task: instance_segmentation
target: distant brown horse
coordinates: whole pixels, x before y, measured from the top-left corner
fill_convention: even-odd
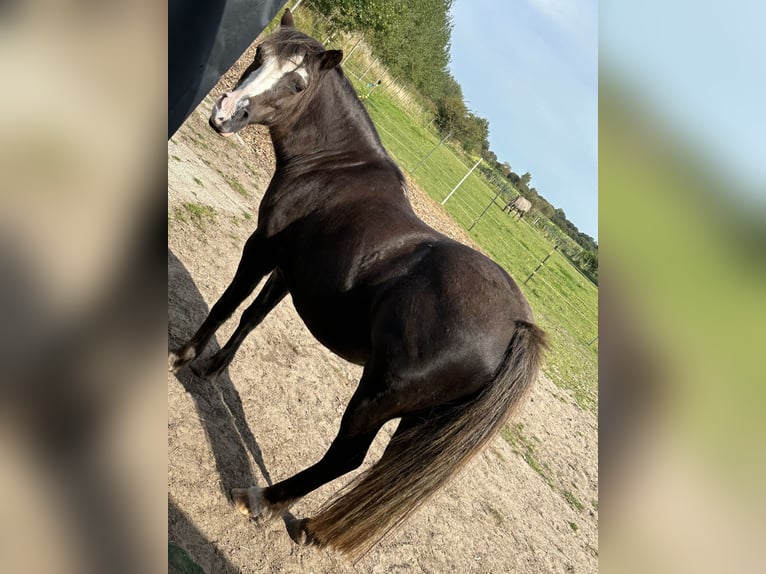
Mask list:
[[[198,357],[218,328],[226,321],[266,274],[270,277],[253,303],[244,311],[239,326],[224,347],[210,357],[191,364],[199,376],[215,376],[227,367],[244,339],[288,293],[307,327],[321,343],[343,358],[364,366],[363,374],[341,420],[339,432],[320,462],[266,489],[255,486],[231,490],[237,508],[252,517],[268,518],[284,514],[295,501],[330,481],[359,467],[379,429],[390,419],[402,419],[382,458],[311,518],[291,522],[288,528],[294,541],[330,546],[358,557],[441,487],[496,434],[536,379],[544,341],[543,332],[534,325],[530,308],[513,279],[492,260],[432,229],[416,216],[409,202],[403,176],[384,149],[371,120],[339,66],[342,54],[295,30],[288,10],[279,29],[258,47],[255,58],[233,90],[222,95],[213,107],[209,124],[222,135],[230,135],[253,123],[268,125],[276,153],[276,171],[260,205],[257,228],[247,242],[235,277],[191,340],[168,356],[172,372]]]
[[[503,209],[504,212],[507,208],[509,215],[515,210],[518,214],[520,219],[530,210],[532,206],[530,201],[519,194],[514,200],[509,202]]]

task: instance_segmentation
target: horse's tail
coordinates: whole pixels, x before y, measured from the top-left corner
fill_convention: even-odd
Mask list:
[[[309,536],[315,543],[332,547],[354,558],[360,557],[382,538],[386,533],[403,522],[413,511],[443,485],[494,436],[507,421],[516,406],[520,404],[536,378],[545,342],[545,333],[532,323],[517,320],[516,328],[503,359],[492,380],[478,395],[466,402],[437,409],[436,414],[426,419],[404,418],[380,460],[360,476],[336,498],[332,499],[306,524]]]

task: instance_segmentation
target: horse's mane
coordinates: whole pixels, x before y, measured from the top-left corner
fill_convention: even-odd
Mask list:
[[[289,58],[306,53],[313,54],[319,54],[327,49],[322,43],[300,31],[290,27],[282,27],[278,32],[279,53],[281,58]],[[339,85],[347,103],[354,112],[354,116],[366,126],[368,133],[384,153],[386,153],[376,129],[364,105],[359,99],[358,95],[351,81],[347,78],[340,65],[330,71]]]
[[[276,33],[279,35],[280,55],[287,58],[290,58],[306,52],[314,54],[320,53],[326,49],[319,41],[295,29],[289,28],[282,28]]]

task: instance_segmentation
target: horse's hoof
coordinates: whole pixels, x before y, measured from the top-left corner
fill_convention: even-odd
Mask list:
[[[197,352],[192,348],[188,348],[186,349],[182,348],[168,353],[168,362],[169,372],[176,373],[185,365],[195,358]]]
[[[177,372],[178,368],[178,364],[180,359],[176,353],[172,351],[168,353],[168,370],[173,373]]]
[[[213,356],[209,358],[195,362],[190,367],[193,373],[197,376],[204,379],[213,379],[222,373],[225,367],[219,367]]]
[[[239,512],[252,519],[263,521],[267,520],[272,517],[268,504],[263,495],[263,490],[256,486],[254,486],[246,489],[242,488],[232,488],[231,493],[232,498],[235,507]]]
[[[286,521],[286,526],[288,534],[293,542],[299,545],[305,546],[318,545],[318,543],[312,535],[309,529],[309,519],[302,519],[292,518]]]
[[[236,509],[241,513],[247,516],[252,516],[250,498],[248,494],[248,489],[244,488],[232,488],[231,492],[232,500]]]

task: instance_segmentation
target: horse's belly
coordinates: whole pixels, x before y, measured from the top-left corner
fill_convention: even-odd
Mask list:
[[[308,294],[299,292],[292,294],[294,306],[304,323],[315,338],[332,352],[353,363],[364,364],[370,353],[370,330],[368,314],[360,303],[349,296]]]

